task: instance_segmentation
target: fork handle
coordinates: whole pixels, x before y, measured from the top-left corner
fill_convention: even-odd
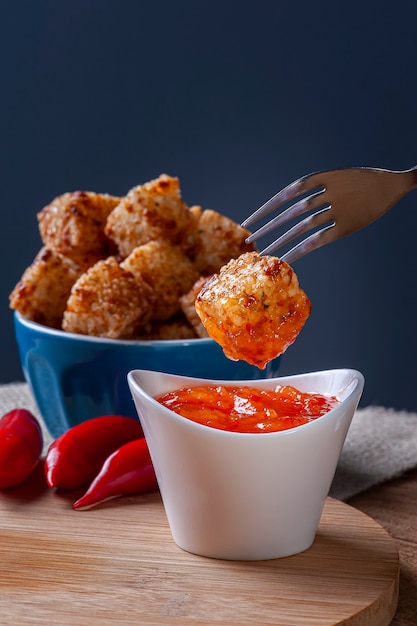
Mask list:
[[[400,174],[406,174],[417,187],[417,165],[411,168],[397,172]]]

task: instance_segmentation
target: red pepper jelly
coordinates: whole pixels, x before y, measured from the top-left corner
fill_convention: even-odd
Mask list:
[[[165,394],[157,398],[160,403],[180,415],[198,423],[217,429],[243,433],[268,433],[290,429],[307,423],[325,414],[339,403],[336,397],[312,393],[302,392],[291,386],[279,386],[272,390],[262,389],[249,386],[205,385],[189,388],[182,388]]]

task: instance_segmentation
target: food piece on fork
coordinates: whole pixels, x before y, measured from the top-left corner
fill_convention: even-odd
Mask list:
[[[311,312],[311,304],[305,293],[299,286],[298,279],[292,268],[285,262],[273,256],[263,256],[255,252],[248,252],[230,261],[216,274],[206,281],[196,299],[195,308],[209,335],[222,347],[226,356],[233,360],[243,360],[263,370],[269,361],[280,355],[295,341]]]

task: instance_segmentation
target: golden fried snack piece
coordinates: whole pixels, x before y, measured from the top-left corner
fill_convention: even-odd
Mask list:
[[[298,279],[291,267],[283,261],[273,256],[262,256],[252,251],[232,260],[215,275],[206,282],[196,299],[196,310],[209,335],[221,345],[226,356],[233,360],[244,360],[263,369],[269,361],[281,354],[294,342],[311,312],[311,304],[305,293],[299,286]]]
[[[133,188],[112,212],[108,218],[105,230],[106,235],[115,242],[122,257],[127,257],[135,248],[152,240],[165,238],[174,243],[178,243],[188,228],[193,219],[188,207],[181,197],[179,179],[162,174],[159,178]]]
[[[165,240],[157,240],[146,243],[134,249],[130,255],[120,264],[123,269],[130,272],[139,279],[145,280],[152,288],[156,298],[152,311],[152,321],[166,321],[172,317],[180,311],[179,297],[188,291],[197,279],[199,275],[194,265],[186,256],[180,247]]]
[[[190,259],[194,259],[197,253],[198,248],[200,244],[199,239],[199,231],[198,226],[202,213],[202,207],[197,205],[189,207],[189,213],[190,221],[182,236],[180,244],[185,253]]]
[[[227,263],[230,259],[235,258],[246,252],[255,250],[254,244],[247,244],[245,240],[250,233],[232,220],[211,209],[206,209],[202,213],[197,225],[198,237],[195,248],[196,252],[194,257],[194,261],[201,275],[210,275],[219,271],[221,267]]]
[[[25,317],[36,322],[55,328],[60,328],[67,300],[72,286],[81,274],[82,270],[76,262],[44,246],[39,252],[32,263],[25,271],[9,297],[11,308],[17,310]]]
[[[57,252],[73,259],[85,269],[94,262],[109,255],[115,251],[115,246],[104,233],[104,229],[108,216],[115,207],[120,202],[120,198],[109,195],[90,192],[76,191],[66,193],[56,198],[38,213],[38,219],[40,234],[44,245]]]
[[[200,318],[197,313],[195,306],[196,297],[201,290],[203,286],[209,279],[209,277],[200,277],[193,286],[190,291],[180,297],[179,301],[181,309],[186,318],[189,322],[194,330],[197,337],[202,338],[209,337],[206,329],[202,323]]]
[[[154,340],[180,340],[195,339],[196,335],[192,327],[185,318],[176,318],[176,319],[155,325],[142,337],[138,337],[139,339]]]
[[[76,333],[116,339],[127,339],[138,334],[140,328],[144,327],[149,320],[151,315],[154,297],[151,287],[142,279],[134,276],[129,272],[121,268],[114,257],[109,257],[105,260],[101,260],[82,274],[72,288],[64,314],[62,328],[66,331]]]

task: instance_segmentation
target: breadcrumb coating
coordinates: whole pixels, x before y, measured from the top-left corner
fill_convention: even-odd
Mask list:
[[[193,261],[197,253],[198,248],[200,244],[199,239],[199,232],[198,225],[203,211],[201,206],[197,205],[189,207],[189,214],[190,220],[182,235],[180,243],[181,248],[183,249],[185,253]]]
[[[81,275],[73,286],[67,304],[63,319],[62,328],[69,332],[118,339],[130,338],[139,332],[140,328],[145,326],[151,317],[154,297],[151,287],[142,279],[121,268],[114,256],[100,261]]]
[[[18,311],[27,319],[55,328],[60,328],[64,311],[72,286],[82,273],[82,268],[70,258],[64,256],[49,248],[43,247],[36,256],[33,262],[25,271],[9,297],[10,307]]]
[[[193,221],[193,216],[190,212],[188,207],[182,199],[180,191],[179,179],[162,174],[159,178],[133,188],[126,195],[108,217],[105,232],[107,236],[115,242],[122,258],[127,257],[135,248],[152,240],[166,239],[174,243],[179,243]]]
[[[183,313],[193,328],[196,335],[200,338],[205,338],[209,336],[196,310],[195,305],[196,298],[203,286],[209,279],[209,277],[200,277],[194,284],[190,290],[179,298],[180,307]]]
[[[115,251],[115,247],[105,234],[104,229],[108,216],[115,207],[120,202],[120,198],[106,194],[80,191],[66,193],[56,198],[39,212],[37,216],[40,234],[44,245],[53,250],[74,260],[87,269],[93,256],[95,262],[101,258],[105,258]]]
[[[311,312],[311,304],[305,293],[299,286],[297,276],[289,265],[276,257],[260,255],[256,252],[244,253],[237,259],[233,259],[204,284],[196,299],[196,310],[209,335],[221,345],[226,356],[233,360],[244,360],[263,369],[269,361],[283,353],[295,340]]]
[[[254,244],[249,244],[245,241],[250,233],[232,220],[211,209],[206,209],[202,213],[197,225],[197,234],[196,253],[194,258],[194,262],[201,275],[210,275],[219,271],[221,267],[227,263],[230,259],[235,258],[246,252],[255,250]]]
[[[164,321],[169,319],[179,312],[180,308],[179,300],[180,296],[187,292],[199,277],[198,271],[179,246],[164,240],[153,240],[134,249],[131,253],[121,264],[122,269],[130,272],[136,277],[141,277],[151,286],[156,297],[152,313],[153,321]]]
[[[188,207],[181,196],[179,179],[162,173],[158,178],[132,188],[124,197],[85,191],[69,192],[57,197],[38,213],[39,232],[44,245],[10,295],[10,307],[19,311],[23,316],[48,326],[75,333],[119,339],[190,339],[210,336],[222,345],[228,358],[243,359],[263,369],[269,360],[280,354],[295,340],[310,312],[310,301],[299,287],[297,277],[289,266],[274,257],[262,257],[255,252],[255,245],[246,243],[249,232],[231,219],[213,210],[196,205]]]
[[[152,340],[178,340],[195,339],[196,335],[192,327],[185,318],[179,318],[173,320],[158,324],[150,328],[148,331],[141,339]]]

